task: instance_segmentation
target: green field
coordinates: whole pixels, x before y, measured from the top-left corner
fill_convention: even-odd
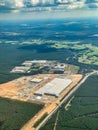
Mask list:
[[[69,72],[68,73],[74,74],[78,73],[79,69],[79,66],[72,65],[70,64],[66,64],[65,71],[65,73]],[[67,71],[67,72],[66,72],[66,71]]]
[[[71,102],[69,108],[68,106],[68,110],[65,109],[66,104],[63,105],[53,116],[41,130],[54,130],[55,123],[56,122],[57,122],[56,127],[56,129],[55,130],[98,130],[98,75],[94,75],[90,77],[89,77],[84,84],[83,83],[77,92],[76,92],[72,101]],[[58,120],[56,121],[56,120],[58,117]]]
[[[95,46],[90,43],[83,43],[85,42],[81,43],[80,41],[75,41],[75,42],[63,40],[62,42],[54,40],[44,40],[46,41],[42,40],[33,40],[35,41],[27,42],[23,42],[22,44],[30,45],[34,44],[33,45],[36,43],[38,45],[42,44],[43,45],[45,44],[49,47],[59,49],[69,49],[73,52],[78,52],[76,53],[75,54],[75,58],[78,58],[78,62],[88,64],[98,65],[98,57],[97,59],[98,55],[98,47]]]
[[[78,62],[88,64],[98,65],[98,47],[95,46],[89,43],[83,43],[76,41],[78,42],[68,42],[70,41],[66,42],[68,41],[64,41],[60,43],[58,42],[57,42],[53,45],[52,46],[52,47],[60,49],[61,48],[67,48],[68,50],[68,48],[72,50],[74,52],[78,52],[76,53],[74,58],[77,58],[78,60]]]
[[[27,102],[23,102],[15,100],[11,100],[6,98],[0,98],[0,130],[20,130],[21,127],[30,119],[41,109],[43,108],[43,105],[40,105]]]

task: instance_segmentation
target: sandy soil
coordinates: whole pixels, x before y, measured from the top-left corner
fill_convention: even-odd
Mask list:
[[[21,130],[35,130],[34,125],[37,122],[43,117],[43,115],[47,114],[45,113],[50,114],[57,106],[57,104],[59,104],[63,97],[70,91],[71,91],[72,88],[75,87],[76,84],[82,79],[82,75],[78,74],[74,75],[70,75],[66,78],[68,78],[72,79],[73,82],[62,92],[60,97],[59,98],[55,98],[55,99],[56,100],[52,100],[54,97],[50,96],[50,99],[51,97],[52,102],[50,103],[45,103],[45,104],[44,108],[40,111],[21,128]],[[21,89],[28,88],[29,84],[29,81],[33,78],[31,77],[23,77],[18,79],[17,79],[4,84],[1,84],[0,87],[0,96],[3,97],[14,99],[25,101],[29,101],[28,100],[22,97],[17,96],[17,93],[20,92]],[[49,82],[58,75],[51,74],[47,75],[42,74],[44,75],[38,75],[34,76],[37,78],[41,78],[44,79],[41,83],[38,84],[38,87],[33,88],[31,89],[31,93],[29,93],[33,95],[35,91],[41,87],[48,82]],[[49,77],[46,80],[45,79],[45,77]]]
[[[75,87],[76,84],[82,79],[82,75],[73,75],[69,77],[74,81],[69,85],[71,86],[68,86],[65,90],[64,92],[63,90],[63,92],[60,97],[61,98],[59,98],[51,103],[46,105],[46,107],[42,110],[34,117],[28,122],[25,124],[21,130],[35,130],[35,128],[33,127],[36,122],[40,119],[41,119],[41,118],[45,113],[50,114],[57,106],[57,104],[59,104],[61,99],[74,87]]]

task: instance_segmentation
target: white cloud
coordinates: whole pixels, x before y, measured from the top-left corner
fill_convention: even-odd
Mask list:
[[[81,1],[74,0],[70,0],[70,4],[67,5],[67,8],[70,9],[82,8],[85,7],[85,0],[79,0]]]
[[[23,0],[15,0],[15,6],[18,7],[24,7]]]
[[[52,9],[56,9],[60,8],[62,10],[67,9],[71,10],[74,9],[87,8],[91,8],[89,9],[94,8],[98,8],[98,0],[0,0],[0,6],[14,8],[20,8],[24,7],[28,9],[29,11],[28,6],[29,6],[33,8],[34,8],[33,6],[37,7],[35,6],[39,5],[41,7],[39,8],[44,8],[44,9],[41,10],[46,10],[44,7],[41,6],[45,5],[44,6],[48,4],[49,6],[50,4],[49,11]],[[57,5],[53,7],[53,6],[50,5]],[[38,9],[33,9],[36,10]]]
[[[24,7],[24,3],[23,0],[1,0],[0,3],[1,6],[7,6],[5,7],[9,6],[7,7],[13,7],[11,8],[16,7]]]
[[[32,5],[37,5],[39,2],[39,0],[31,0]]]

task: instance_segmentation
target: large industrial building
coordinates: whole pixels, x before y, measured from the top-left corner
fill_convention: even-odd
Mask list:
[[[36,95],[41,95],[39,96],[45,95],[49,95],[57,97],[59,97],[59,96],[66,88],[67,87],[72,83],[72,80],[65,78],[66,79],[62,78],[56,78],[54,79],[50,82],[48,83],[44,86],[35,92]]]

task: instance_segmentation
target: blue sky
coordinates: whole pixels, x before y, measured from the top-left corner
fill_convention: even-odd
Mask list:
[[[48,18],[55,18],[78,17],[97,17],[98,15],[98,0],[0,0],[0,19],[28,19],[33,18],[31,19]]]

